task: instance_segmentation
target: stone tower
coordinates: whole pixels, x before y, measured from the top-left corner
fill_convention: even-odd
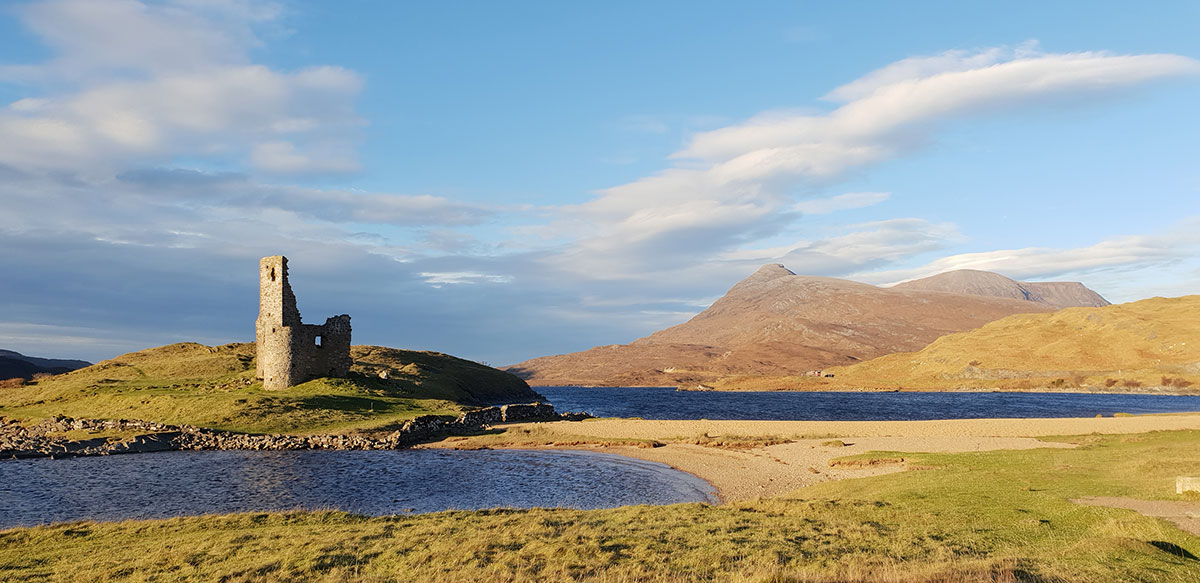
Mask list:
[[[351,363],[349,352],[351,335],[350,316],[341,315],[328,318],[324,325],[303,324],[296,303],[296,298],[288,282],[287,259],[282,255],[265,257],[260,260],[260,310],[256,324],[257,365],[256,372],[265,389],[274,390],[283,389],[319,377],[347,377]]]

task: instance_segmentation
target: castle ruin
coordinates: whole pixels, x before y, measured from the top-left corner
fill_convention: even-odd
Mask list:
[[[266,390],[279,390],[319,377],[347,377],[352,362],[349,352],[351,337],[350,316],[344,314],[328,318],[324,325],[303,324],[296,303],[296,298],[288,282],[287,259],[281,255],[261,258],[260,263],[260,311],[256,321],[257,375]]]

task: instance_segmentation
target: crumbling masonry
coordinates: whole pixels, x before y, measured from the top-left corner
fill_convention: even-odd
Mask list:
[[[296,299],[288,282],[286,256],[263,257],[260,261],[260,311],[256,322],[257,376],[268,390],[283,389],[319,377],[347,377],[352,360],[349,353],[351,337],[350,315],[329,317],[324,325],[303,324],[296,303]]]

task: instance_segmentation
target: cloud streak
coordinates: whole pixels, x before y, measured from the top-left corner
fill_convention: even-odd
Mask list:
[[[870,207],[888,200],[892,194],[887,192],[854,192],[841,194],[830,198],[805,200],[795,204],[791,209],[805,214],[814,215],[823,215],[839,211]]]
[[[969,269],[998,272],[1017,279],[1037,279],[1072,274],[1094,273],[1116,269],[1162,269],[1171,264],[1191,259],[1200,254],[1200,217],[1191,217],[1180,222],[1163,234],[1155,235],[1126,235],[1105,239],[1088,246],[1065,249],[1030,247],[950,255],[915,268],[858,274],[856,278],[887,285],[960,269]]]
[[[1088,99],[1154,81],[1200,74],[1200,61],[1172,54],[1120,55],[1098,52],[1043,54],[1032,44],[1012,49],[996,48],[973,52],[953,51],[934,56],[905,59],[831,91],[825,98],[841,105],[823,114],[767,112],[742,123],[694,135],[686,147],[671,156],[679,164],[648,177],[598,192],[592,201],[562,209],[566,226],[557,228],[581,234],[575,246],[558,258],[557,267],[579,273],[618,278],[655,277],[663,265],[678,264],[733,250],[750,241],[785,233],[801,212],[826,212],[874,203],[876,197],[860,194],[822,202],[808,200],[849,171],[914,151],[930,140],[934,129],[950,121],[970,116],[989,115],[1065,98]]]

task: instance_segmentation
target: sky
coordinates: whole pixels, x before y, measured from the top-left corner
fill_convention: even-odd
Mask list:
[[[782,263],[794,272],[884,285],[964,267],[993,271],[1016,279],[1081,281],[1114,302],[1200,293],[1200,4],[1191,0],[1142,3],[1091,1],[1037,2],[470,2],[187,0],[0,0],[0,347],[38,356],[97,360],[181,340],[213,344],[252,341],[257,310],[257,261],[266,255],[286,254],[301,313],[311,323],[349,312],[355,343],[440,351],[496,365],[631,340],[690,318],[764,263]]]

